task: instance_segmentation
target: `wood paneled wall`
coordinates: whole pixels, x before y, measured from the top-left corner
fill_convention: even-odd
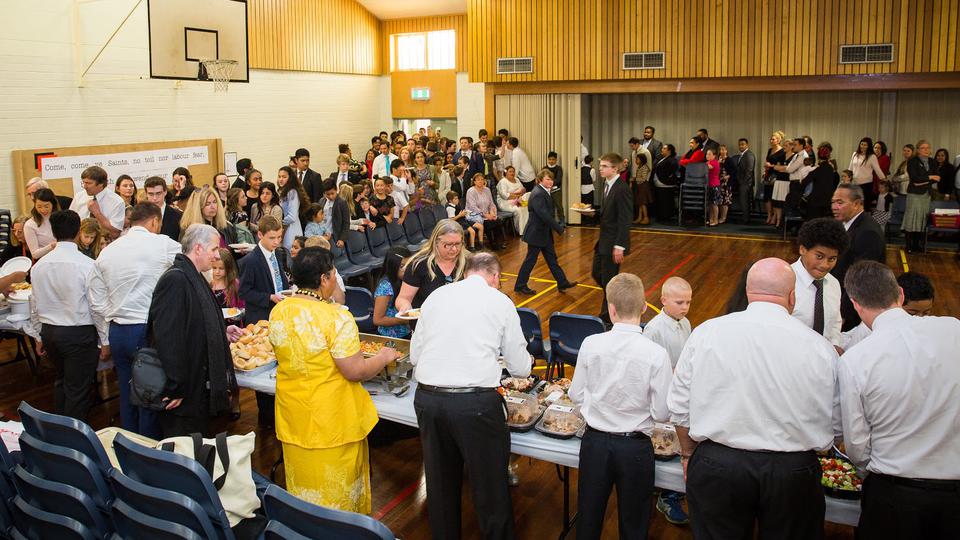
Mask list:
[[[455,70],[430,70],[428,71],[398,71],[391,74],[391,110],[393,118],[457,118],[457,78]],[[429,87],[431,92],[430,100],[424,101],[414,101],[411,97],[411,89],[415,87]]]
[[[892,73],[946,72],[960,70],[960,0],[689,0],[663,0],[656,2],[631,0],[468,0],[467,65],[471,81],[483,82],[791,76]],[[850,65],[839,65],[840,44],[894,43],[893,63]],[[621,55],[625,52],[650,52],[665,51],[665,70],[621,70]],[[534,74],[496,75],[496,57],[534,56]]]
[[[433,16],[423,17],[386,20],[382,22],[382,65],[384,73],[389,71],[391,63],[390,54],[390,36],[396,34],[414,33],[454,29],[456,34],[455,71],[459,72],[466,71],[467,25],[467,15],[460,15]]]
[[[355,0],[249,0],[249,63],[251,68],[373,75],[383,74],[381,47],[383,43],[380,21]]]

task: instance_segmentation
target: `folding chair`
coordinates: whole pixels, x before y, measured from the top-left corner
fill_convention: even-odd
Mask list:
[[[366,288],[347,286],[345,293],[345,302],[351,313],[354,317],[360,332],[368,333],[372,333],[376,332],[376,326],[373,322],[374,299],[372,293]]]
[[[42,441],[54,445],[72,449],[82,453],[96,464],[106,479],[113,467],[108,458],[102,443],[89,425],[83,422],[73,418],[41,411],[22,401],[18,409],[25,431],[33,435]]]
[[[117,500],[112,507],[112,518],[118,533],[113,537],[118,539],[155,540],[203,540],[210,537],[204,537],[180,524],[150,516],[134,509],[122,501]]]
[[[272,521],[277,521],[299,534],[311,539],[321,540],[395,540],[393,533],[379,521],[365,515],[326,508],[303,501],[275,485],[271,485],[264,495],[263,504],[267,517]]]
[[[382,268],[384,262],[382,257],[377,257],[372,254],[368,248],[365,235],[358,231],[348,230],[345,240],[347,258],[354,264],[358,266],[365,266],[370,270],[374,270]]]
[[[387,235],[387,231],[385,227],[379,226],[373,229],[367,229],[365,233],[368,247],[370,253],[379,258],[384,258],[391,246]]]
[[[550,364],[548,351],[544,347],[541,319],[536,311],[530,308],[521,307],[516,309],[520,318],[522,332],[527,343],[527,350],[535,359],[540,358],[544,359],[548,365]]]
[[[13,472],[14,479],[19,495],[29,504],[37,509],[71,518],[85,526],[98,538],[107,538],[113,531],[113,526],[108,516],[100,511],[93,499],[77,488],[67,484],[38,477],[29,472],[21,466],[17,466]]]
[[[115,468],[110,477],[112,487],[116,496],[115,502],[120,501],[136,511],[151,517],[169,521],[184,527],[203,538],[217,538],[216,530],[203,508],[195,501],[179,493],[146,485],[127,476]]]
[[[425,237],[428,237],[432,232],[438,221],[431,210],[434,205],[428,205],[422,207],[416,214],[417,218],[419,219],[422,232]]]
[[[564,377],[564,364],[575,366],[580,347],[584,339],[590,335],[603,333],[605,329],[603,322],[599,317],[556,312],[551,315],[549,320],[550,356],[546,375],[549,380],[554,369],[560,377]]]
[[[331,245],[331,252],[334,256],[334,265],[341,276],[345,279],[353,277],[365,275],[370,271],[369,267],[358,265],[349,260],[344,249],[340,248],[335,245]]]
[[[404,221],[402,226],[408,243],[412,245],[422,245],[427,240],[421,229],[419,220],[415,215],[411,217],[408,213],[408,217]]]
[[[95,535],[81,523],[68,517],[41,510],[29,504],[19,496],[15,496],[12,502],[13,520],[15,524],[13,538],[35,540],[45,539],[68,540],[96,540]]]
[[[28,432],[24,432],[19,439],[24,460],[24,468],[34,476],[75,487],[89,496],[97,506],[98,510],[107,516],[113,499],[113,494],[101,472],[94,462],[85,455],[75,450],[50,444],[39,440]]]
[[[385,228],[387,233],[389,243],[393,246],[405,246],[412,252],[418,251],[426,240],[423,240],[417,243],[413,243],[409,242],[406,235],[403,227],[395,222],[387,223]]]

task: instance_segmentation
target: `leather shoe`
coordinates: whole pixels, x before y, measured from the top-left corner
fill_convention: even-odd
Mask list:
[[[514,289],[515,292],[526,295],[532,295],[536,294],[536,291],[526,286],[523,287]]]
[[[558,287],[559,292],[564,292],[567,290],[577,286],[580,283],[576,281],[571,281],[566,284]]]

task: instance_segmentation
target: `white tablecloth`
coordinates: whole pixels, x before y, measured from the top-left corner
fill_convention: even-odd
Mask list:
[[[21,319],[15,316],[14,320],[9,320],[10,313],[7,313],[0,316],[0,330],[5,331],[10,331],[20,333],[36,339],[39,337],[29,319]]]
[[[578,467],[580,440],[576,438],[561,440],[547,437],[534,430],[524,433],[511,433],[511,449],[513,453],[569,467]],[[414,427],[417,423],[413,402],[416,389],[414,382],[408,392],[400,398],[382,391],[379,385],[369,384],[364,386],[371,392],[371,396],[381,419],[392,421]],[[860,511],[860,501],[849,501],[826,497],[826,521],[855,526],[858,522]],[[686,491],[679,460],[665,462],[657,460],[655,472],[655,485],[661,488],[681,492]],[[251,376],[240,372],[236,373],[239,386],[275,395],[276,390],[275,369]]]

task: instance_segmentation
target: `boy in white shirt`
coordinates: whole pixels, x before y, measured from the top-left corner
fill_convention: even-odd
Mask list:
[[[670,356],[672,368],[676,366],[684,346],[691,333],[691,325],[686,317],[692,301],[692,288],[688,282],[682,278],[675,276],[664,281],[661,290],[662,311],[648,322],[644,329],[644,336],[665,348]],[[661,512],[670,523],[681,525],[689,522],[688,517],[682,506],[684,494],[668,490],[661,490],[657,503],[657,510]]]
[[[672,376],[669,357],[665,349],[643,336],[639,321],[646,307],[642,280],[633,274],[621,273],[611,278],[606,288],[609,313],[613,326],[610,331],[587,337],[581,345],[569,396],[580,408],[587,425],[582,441],[579,456],[578,504],[579,508],[578,538],[600,538],[608,499],[613,486],[617,487],[620,538],[645,537],[650,519],[649,499],[654,486],[654,454],[650,438],[655,422],[666,420],[666,396]]]

